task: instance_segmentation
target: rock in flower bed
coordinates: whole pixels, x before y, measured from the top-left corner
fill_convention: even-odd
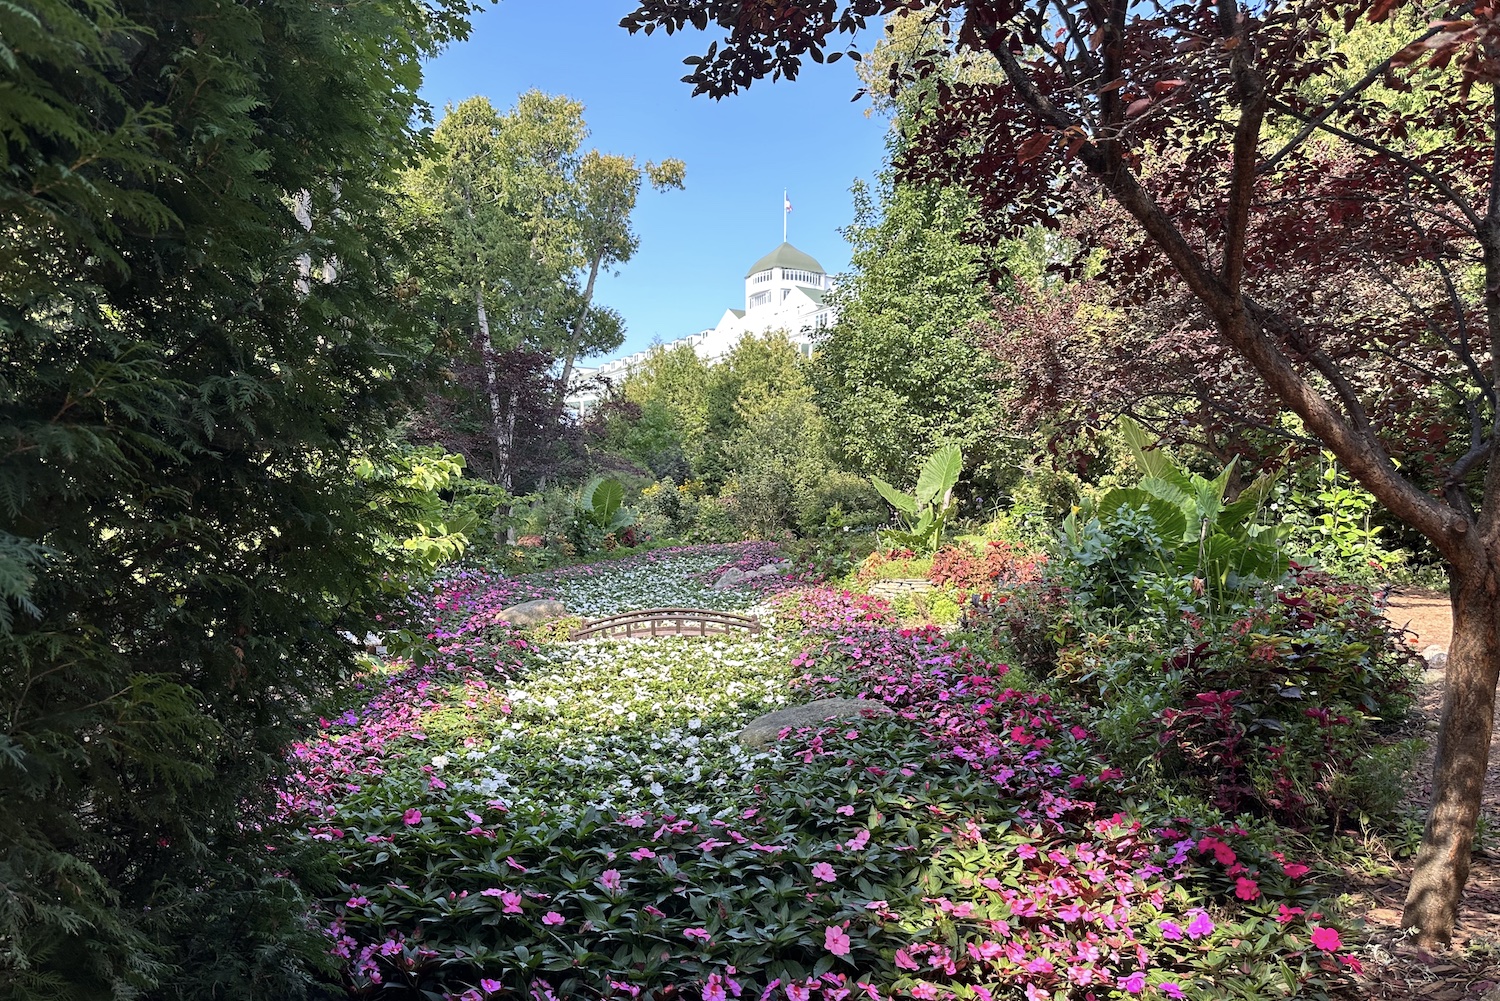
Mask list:
[[[342,883],[323,898],[321,919],[354,996],[464,999],[580,997],[826,999],[867,998],[1058,999],[1317,995],[1336,986],[1354,961],[1315,904],[1306,866],[1279,856],[1240,826],[1134,816],[1118,808],[1131,791],[1124,777],[1097,758],[1090,736],[1041,696],[1005,688],[1005,668],[933,630],[896,630],[866,597],[815,589],[778,604],[783,629],[763,637],[533,647],[515,633],[488,627],[463,634],[489,637],[486,652],[405,672],[296,752],[301,776],[287,791],[288,808],[336,854]],[[826,697],[866,700],[890,710],[886,716],[791,731],[771,749],[752,754],[733,739],[743,722],[778,705]],[[710,573],[706,552],[652,565],[666,579]],[[487,601],[440,593],[451,632],[460,607],[482,616]],[[603,571],[570,580],[613,580]]]

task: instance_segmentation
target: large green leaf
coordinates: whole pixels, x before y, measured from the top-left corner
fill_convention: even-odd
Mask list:
[[[917,499],[911,495],[901,492],[878,476],[871,476],[871,480],[876,489],[885,500],[898,510],[908,515],[915,515],[917,506]]]
[[[960,447],[954,443],[939,448],[926,462],[919,475],[915,491],[916,503],[920,506],[932,504],[939,508],[946,507],[962,470],[962,455]]]
[[[1118,520],[1124,510],[1144,511],[1153,524],[1153,528],[1162,540],[1176,544],[1187,537],[1188,521],[1182,509],[1137,487],[1109,489],[1096,500],[1097,516],[1103,524]]]
[[[1222,526],[1226,528],[1246,522],[1254,518],[1271,493],[1276,483],[1276,477],[1267,473],[1263,473],[1239,494],[1235,501],[1225,505],[1220,521]]]
[[[609,528],[617,512],[623,504],[625,493],[625,486],[618,480],[611,477],[598,476],[589,481],[581,491],[580,502],[580,510],[589,522],[601,528]]]
[[[1188,474],[1176,464],[1166,452],[1157,447],[1156,443],[1138,423],[1129,417],[1120,417],[1118,424],[1120,432],[1145,477],[1151,477],[1173,483],[1186,492],[1192,492],[1192,485]]]

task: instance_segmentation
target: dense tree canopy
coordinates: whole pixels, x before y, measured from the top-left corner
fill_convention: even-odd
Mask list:
[[[401,308],[391,281],[401,250],[380,221],[389,186],[415,149],[420,59],[468,30],[464,0],[427,6],[101,2],[41,2],[0,6],[0,156],[0,497],[0,797],[0,995],[43,998],[299,996],[319,944],[306,942],[295,885],[274,875],[296,861],[267,854],[268,782],[296,725],[353,663],[341,629],[361,633],[386,606],[379,579],[403,572],[383,538],[399,533],[400,494],[370,506],[382,484],[355,475],[356,459],[381,451],[407,365],[427,336],[422,323]]]
[[[962,190],[886,184],[880,192],[878,208],[865,188],[855,188],[856,218],[846,233],[853,245],[852,276],[833,295],[840,308],[839,320],[818,344],[814,380],[837,447],[854,470],[900,483],[912,478],[923,459],[942,443],[957,443],[964,449],[970,469],[980,468],[1005,449],[995,361],[969,335],[969,327],[989,315],[993,293],[991,255],[963,239],[968,203]]]

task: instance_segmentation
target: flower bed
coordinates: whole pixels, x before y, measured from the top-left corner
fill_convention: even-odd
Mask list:
[[[779,631],[762,637],[534,646],[507,629],[466,624],[524,585],[465,576],[433,598],[434,611],[471,654],[391,676],[366,704],[296,750],[299,772],[285,803],[337,856],[341,882],[324,896],[322,920],[354,996],[484,999],[489,997],[812,998],[1088,998],[1322,995],[1354,961],[1315,904],[1306,866],[1280,858],[1243,828],[1131,816],[1120,807],[1136,790],[1096,755],[1091,737],[1042,696],[1005,688],[1005,668],[932,630],[896,630],[885,607],[864,597],[814,588],[779,600]],[[829,696],[866,699],[892,711],[823,728],[788,731],[771,750],[750,754],[733,739],[742,724],[773,707]],[[728,561],[724,550],[701,547],[648,565],[658,579],[704,581]],[[626,579],[573,569],[555,585],[597,586],[574,597],[604,606]],[[763,596],[744,589],[724,599],[750,604]]]

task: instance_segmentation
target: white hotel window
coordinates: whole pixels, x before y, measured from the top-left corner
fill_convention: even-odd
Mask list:
[[[748,305],[751,309],[770,303],[772,296],[770,291],[754,293],[749,299]]]
[[[821,288],[823,283],[823,276],[803,270],[784,269],[784,279],[797,284],[808,285]]]

